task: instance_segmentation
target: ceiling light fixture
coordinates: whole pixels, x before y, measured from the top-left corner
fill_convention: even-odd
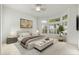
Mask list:
[[[36,11],[40,11],[41,9],[38,5],[36,8]]]
[[[45,5],[40,4],[36,4],[35,7],[35,11],[39,12],[40,11],[45,11],[47,9],[43,6]]]
[[[46,20],[42,20],[41,23],[47,23],[47,21]]]

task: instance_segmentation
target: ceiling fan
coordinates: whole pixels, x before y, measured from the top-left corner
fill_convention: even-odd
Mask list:
[[[43,11],[47,10],[46,9],[45,5],[41,4],[35,4],[34,10],[38,12]]]

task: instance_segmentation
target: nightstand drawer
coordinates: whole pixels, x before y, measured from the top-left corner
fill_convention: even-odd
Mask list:
[[[7,38],[7,39],[6,43],[8,44],[17,42],[17,37],[13,38]]]

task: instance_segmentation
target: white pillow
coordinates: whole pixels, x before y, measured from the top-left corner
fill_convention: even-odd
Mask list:
[[[20,36],[23,37],[29,37],[32,36],[28,33],[21,33]]]
[[[18,37],[18,41],[21,42],[24,37],[20,37],[22,36]]]
[[[33,33],[32,36],[38,36],[40,34],[36,33]]]
[[[20,33],[18,39],[18,41],[23,41],[21,40],[27,37],[29,37],[32,36],[28,33]]]

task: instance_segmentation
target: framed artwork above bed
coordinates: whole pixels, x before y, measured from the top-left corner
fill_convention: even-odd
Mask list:
[[[20,28],[32,28],[32,20],[25,19],[21,18],[20,21]]]

